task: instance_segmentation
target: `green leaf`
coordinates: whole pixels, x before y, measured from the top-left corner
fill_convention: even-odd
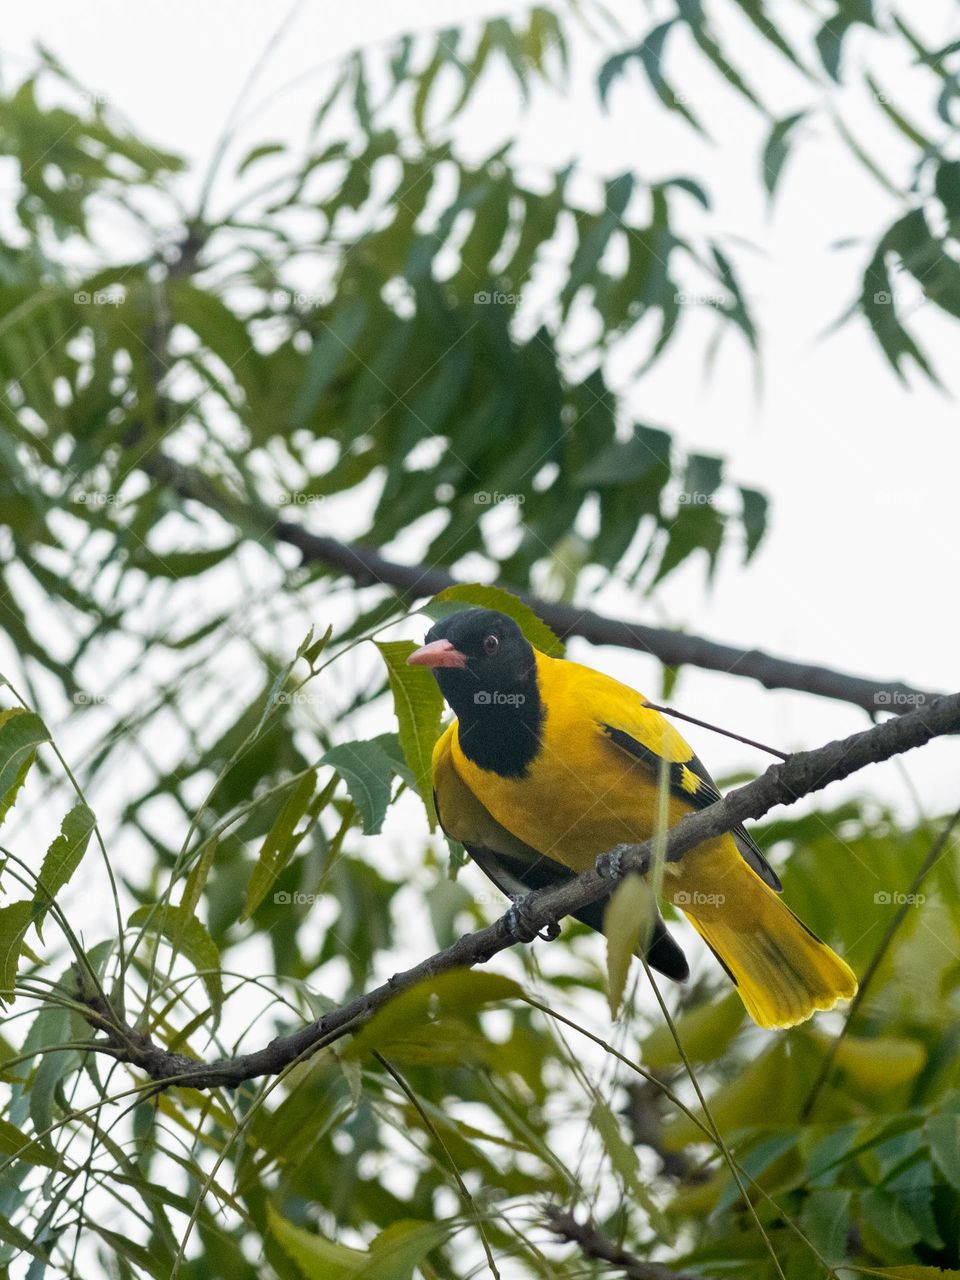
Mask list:
[[[306,813],[315,789],[317,777],[315,770],[309,770],[300,780],[280,810],[264,841],[257,861],[248,884],[244,906],[240,917],[241,921],[249,919],[261,902],[278,875],[289,861],[307,830],[294,831]]]
[[[426,668],[407,665],[407,659],[417,646],[408,641],[374,642],[386,665],[399,731],[399,739],[405,759],[416,780],[417,788],[425,806],[431,831],[435,829],[436,818],[433,799],[432,753],[440,731],[440,722],[443,709],[443,699],[436,681]]]
[[[272,1206],[268,1206],[268,1225],[271,1232],[307,1280],[344,1280],[348,1277],[357,1277],[361,1280],[411,1280],[414,1270],[450,1233],[451,1228],[444,1223],[429,1223],[401,1220],[394,1222],[374,1239],[367,1252],[338,1244],[322,1236],[296,1226],[281,1217]]]
[[[298,656],[302,657],[313,670],[317,660],[331,639],[333,629],[331,624],[321,636],[314,639],[313,628],[298,649]]]
[[[844,1260],[847,1250],[847,1236],[850,1224],[852,1192],[845,1189],[828,1188],[813,1190],[805,1199],[801,1219],[802,1226],[828,1263],[838,1263]]]
[[[789,153],[789,143],[788,138],[794,128],[805,116],[806,112],[798,112],[774,122],[763,149],[761,161],[761,176],[768,195],[771,199],[774,195]]]
[[[35,758],[37,747],[51,737],[40,717],[33,712],[20,708],[13,708],[0,712],[0,823],[4,819],[14,803],[17,795]]]
[[[60,1162],[54,1154],[46,1150],[41,1144],[24,1133],[8,1121],[0,1117],[0,1156],[6,1158],[15,1157],[28,1163],[53,1169],[58,1167]]]
[[[866,1223],[886,1240],[897,1246],[909,1246],[915,1244],[921,1239],[922,1233],[916,1222],[905,1207],[901,1198],[880,1188],[872,1188],[862,1192],[859,1199],[860,1211]]]
[[[655,901],[651,889],[639,875],[627,875],[616,888],[604,910],[603,925],[607,943],[607,996],[612,1018],[617,1018],[622,1000],[631,961],[641,944],[648,940],[654,924]]]
[[[393,1048],[402,1048],[414,1041],[431,1022],[435,1025],[445,1019],[461,1020],[467,1014],[476,1012],[488,1005],[522,997],[524,991],[515,981],[495,974],[474,972],[467,970],[456,970],[424,981],[399,995],[378,1011],[355,1036],[345,1052],[345,1057],[356,1058],[377,1050],[389,1057]]]
[[[414,1269],[420,1265],[431,1251],[442,1243],[451,1233],[451,1227],[443,1222],[429,1223],[402,1219],[392,1223],[375,1238],[370,1247],[370,1261],[355,1273],[359,1280],[412,1280]]]
[[[320,762],[336,769],[346,784],[352,800],[359,814],[365,835],[377,834],[380,830],[390,800],[393,771],[392,762],[379,744],[371,740],[350,742],[338,745],[326,753]]]
[[[296,1226],[280,1216],[273,1206],[267,1205],[267,1224],[270,1232],[308,1280],[339,1280],[343,1277],[356,1275],[368,1259],[368,1255],[363,1251],[338,1244],[319,1235]]]
[[[155,578],[179,580],[197,576],[220,564],[234,554],[240,544],[236,540],[221,547],[215,548],[157,553],[140,544],[129,559],[129,567],[141,570],[149,576]]]
[[[703,132],[700,124],[686,105],[686,98],[675,91],[663,74],[661,66],[666,38],[677,19],[670,19],[651,30],[638,45],[613,56],[604,63],[598,75],[598,90],[602,105],[606,108],[608,95],[612,84],[622,73],[627,64],[634,59],[639,60],[652,88],[660,101],[668,110],[678,112],[698,131]]]
[[[134,911],[127,922],[130,927],[144,927],[148,932],[160,935],[178,949],[195,968],[204,984],[213,1008],[218,1011],[223,998],[219,951],[205,926],[192,912],[188,915],[182,906],[156,905],[147,904]]]
[[[442,618],[459,611],[455,606],[464,604],[497,610],[504,613],[518,623],[526,638],[533,646],[551,657],[562,657],[564,653],[563,642],[537,615],[530,607],[513,594],[501,588],[475,583],[452,586],[439,593],[420,610],[435,620]]]
[[[931,1155],[935,1163],[949,1184],[960,1191],[960,1113],[949,1112],[943,1114],[928,1116],[924,1126]]]
[[[756,490],[740,486],[739,491],[741,496],[742,508],[741,520],[744,530],[746,542],[745,561],[749,561],[755,553],[766,531],[767,524],[768,500],[764,494]]]
[[[44,858],[38,878],[38,887],[33,900],[33,917],[37,924],[39,935],[41,921],[51,902],[63,886],[67,884],[83,858],[96,823],[95,814],[83,803],[79,803],[63,818],[60,833],[51,844]]]
[[[668,1025],[658,1025],[641,1043],[641,1058],[645,1066],[655,1069],[682,1064],[682,1059],[677,1044],[678,1038],[690,1062],[718,1062],[727,1050],[742,1024],[744,1017],[744,1007],[737,993],[732,991],[720,1000],[686,1010],[675,1021],[677,1040]]]
[[[24,937],[33,917],[33,902],[24,899],[0,908],[0,999],[11,1002],[15,999],[15,983],[18,964]]]
[[[284,152],[286,148],[285,144],[278,142],[272,143],[262,143],[251,148],[243,158],[237,167],[235,176],[239,178],[253,165],[262,158]]]
[[[367,300],[356,296],[339,308],[329,325],[320,321],[322,329],[307,360],[305,380],[290,410],[292,427],[305,427],[309,424],[321,398],[342,365],[350,358],[356,360],[355,347],[369,320]]]
[[[859,1037],[847,1034],[838,1043],[835,1059],[836,1066],[847,1072],[860,1090],[883,1091],[896,1088],[915,1078],[927,1063],[927,1049],[919,1040],[893,1036]]]

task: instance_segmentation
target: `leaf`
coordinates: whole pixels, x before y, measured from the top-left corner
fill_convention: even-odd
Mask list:
[[[239,545],[239,541],[234,541],[218,548],[214,548],[158,553],[141,544],[130,557],[129,567],[140,570],[153,578],[180,580],[197,576],[220,564],[234,554]]]
[[[5,1158],[14,1157],[27,1163],[54,1169],[59,1167],[60,1162],[54,1153],[49,1152],[37,1141],[31,1138],[5,1119],[0,1118],[0,1155]]]
[[[605,907],[603,918],[604,933],[607,939],[607,995],[612,1019],[617,1017],[621,1004],[631,961],[637,951],[649,938],[654,923],[655,901],[649,885],[638,875],[626,875],[617,887]]]
[[[598,77],[598,90],[602,106],[606,109],[608,95],[612,84],[623,72],[626,65],[633,59],[639,60],[654,91],[662,104],[669,110],[679,112],[698,132],[703,132],[699,123],[686,105],[686,98],[674,90],[662,73],[661,66],[666,38],[677,19],[670,19],[649,31],[640,44],[611,57],[601,67]]]
[[[0,823],[4,819],[14,802],[17,794],[34,760],[37,747],[51,737],[40,717],[33,712],[20,708],[13,708],[0,712]]]
[[[279,1215],[272,1205],[267,1205],[267,1221],[269,1230],[308,1280],[338,1280],[342,1277],[355,1275],[368,1259],[365,1252],[338,1244],[319,1235],[296,1226]]]
[[[194,863],[185,882],[179,906],[185,919],[193,916],[198,905],[211,868],[214,862],[219,843],[217,836],[213,835],[206,839],[201,847],[200,855]],[[179,944],[175,942],[175,949],[179,949]]]
[[[924,1125],[931,1155],[935,1163],[949,1184],[960,1191],[960,1113],[950,1112],[943,1114],[928,1116]]]
[[[333,629],[331,624],[321,636],[314,638],[313,628],[298,649],[298,656],[302,657],[313,670],[317,660],[331,639]]]
[[[286,148],[285,144],[278,142],[272,143],[262,143],[251,148],[243,158],[237,167],[235,175],[238,179],[254,164],[262,158],[284,152]]]
[[[0,999],[11,1002],[15,999],[15,983],[18,964],[24,937],[32,920],[33,910],[33,902],[26,900],[21,900],[0,908]]]
[[[322,1236],[296,1226],[281,1217],[272,1206],[268,1205],[267,1216],[269,1229],[307,1280],[343,1280],[347,1277],[357,1277],[363,1280],[411,1280],[414,1270],[432,1249],[438,1246],[450,1233],[451,1228],[444,1223],[428,1223],[403,1220],[394,1222],[374,1239],[368,1252],[340,1245]]]
[[[424,981],[399,995],[378,1011],[355,1036],[343,1054],[349,1058],[361,1057],[374,1050],[390,1056],[391,1046],[406,1045],[431,1021],[435,1023],[445,1018],[461,1019],[465,1015],[476,1012],[488,1005],[522,997],[523,989],[513,980],[494,974],[456,970]]]
[[[884,1239],[897,1246],[909,1246],[915,1244],[921,1239],[922,1233],[919,1227],[902,1202],[901,1198],[876,1186],[860,1193],[859,1201],[860,1212],[866,1223]]]
[[[533,646],[551,657],[563,657],[564,645],[557,635],[541,620],[533,610],[515,595],[501,588],[477,583],[454,585],[439,593],[420,610],[435,620],[448,616],[458,610],[450,606],[454,604],[466,604],[497,610],[512,618],[520,627],[526,638]]]
[[[390,800],[393,771],[392,762],[376,741],[355,741],[338,745],[327,752],[320,762],[336,769],[344,781],[360,817],[364,832],[369,835],[379,833]]]
[[[324,392],[348,357],[356,359],[355,346],[368,323],[368,303],[363,297],[354,297],[338,309],[330,324],[320,322],[322,331],[315,342],[307,361],[305,380],[290,410],[290,425],[296,428],[308,426]]]
[[[806,112],[798,112],[774,122],[763,149],[761,161],[761,174],[764,185],[769,197],[773,198],[789,152],[788,138],[793,129],[805,116]]]
[[[370,1261],[356,1273],[358,1280],[412,1280],[414,1269],[420,1265],[431,1251],[442,1243],[451,1233],[452,1228],[444,1222],[431,1223],[402,1219],[392,1223],[375,1238],[370,1247]]]
[[[79,803],[64,817],[59,834],[51,844],[44,858],[38,878],[38,887],[33,900],[33,916],[40,934],[40,923],[51,902],[63,886],[67,884],[83,858],[96,823],[95,814],[83,803]]]
[[[194,913],[187,914],[181,906],[147,904],[135,910],[128,920],[129,927],[144,927],[149,932],[160,935],[177,948],[196,970],[204,984],[214,1010],[219,1010],[223,997],[219,950],[204,925]]]
[[[308,770],[291,793],[277,815],[264,841],[256,864],[251,875],[240,920],[244,921],[250,918],[279,874],[290,860],[306,831],[295,832],[296,827],[307,811],[315,789],[317,779],[316,770]],[[387,787],[389,798],[389,781]]]
[[[764,494],[756,490],[739,486],[742,505],[741,523],[744,529],[746,544],[745,562],[749,561],[755,553],[766,531],[767,523],[768,499]]]
[[[434,746],[439,735],[443,701],[438,685],[428,669],[407,665],[407,659],[416,647],[411,641],[374,642],[386,665],[399,729],[399,739],[405,759],[416,780],[417,788],[425,806],[431,831],[435,829],[436,818],[433,799],[432,756]]]
[[[719,1061],[727,1050],[742,1024],[744,1017],[743,1004],[736,992],[731,991],[720,1000],[684,1011],[675,1021],[676,1036],[689,1060],[694,1063]],[[641,1059],[646,1067],[655,1069],[682,1064],[682,1059],[670,1026],[664,1024],[657,1026],[641,1043]]]
[[[918,1040],[892,1036],[872,1037],[856,1037],[848,1034],[841,1039],[836,1051],[835,1064],[849,1074],[859,1088],[871,1091],[883,1091],[895,1088],[915,1078],[923,1068],[927,1059],[927,1048]]]
[[[816,1188],[806,1197],[801,1216],[801,1222],[805,1231],[828,1263],[840,1263],[845,1259],[847,1251],[847,1237],[850,1224],[852,1191],[846,1189],[834,1188]]]

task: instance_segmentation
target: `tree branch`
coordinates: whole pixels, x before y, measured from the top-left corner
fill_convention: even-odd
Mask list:
[[[210,1063],[166,1050],[132,1027],[92,993],[79,995],[90,1011],[90,1023],[105,1034],[104,1051],[145,1071],[154,1081],[197,1088],[234,1087],[249,1079],[278,1073],[352,1031],[401,992],[449,970],[481,964],[519,941],[529,941],[564,917],[608,896],[627,872],[645,872],[652,854],[652,841],[639,845],[622,845],[598,858],[595,866],[558,887],[534,892],[498,921],[461,939],[370,991],[291,1034],[276,1038],[262,1050]],[[757,779],[732,791],[708,808],[687,814],[668,832],[665,857],[675,861],[690,849],[748,820],[758,819],[778,804],[788,805],[862,769],[923,745],[936,737],[960,731],[960,692],[935,699],[929,705],[810,751],[797,753],[775,764]],[[517,912],[524,928],[518,937]]]
[[[567,604],[548,602],[516,588],[515,593],[562,638],[576,635],[596,645],[610,645],[646,652],[668,666],[688,665],[756,680],[766,688],[796,690],[853,704],[871,712],[886,711],[904,714],[940,695],[896,681],[877,681],[819,666],[776,657],[755,649],[745,650],[686,633],[615,619]],[[406,565],[386,559],[377,549],[312,533],[265,508],[255,508],[227,494],[203,474],[183,466],[157,451],[139,463],[148,474],[184,498],[200,502],[242,529],[254,527],[279,542],[296,547],[306,563],[320,563],[353,579],[360,585],[386,585],[416,597],[434,595],[459,581],[439,566]]]
[[[695,1277],[689,1272],[681,1273],[666,1265],[645,1260],[626,1250],[598,1231],[591,1221],[579,1222],[573,1212],[564,1210],[555,1205],[548,1205],[544,1210],[548,1228],[564,1241],[575,1243],[586,1258],[604,1262],[620,1269],[628,1280],[705,1280],[702,1276]]]

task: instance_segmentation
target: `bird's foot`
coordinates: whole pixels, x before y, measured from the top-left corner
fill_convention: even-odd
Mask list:
[[[628,844],[620,844],[611,850],[598,856],[595,863],[595,869],[598,875],[606,879],[621,879],[625,872],[624,860],[626,855],[632,852],[635,846]],[[637,868],[638,873],[642,874],[646,870],[646,866]]]
[[[503,919],[504,928],[509,937],[516,942],[528,943],[539,937],[542,941],[553,941],[560,935],[560,924],[553,920],[541,929],[529,919],[528,906],[531,895],[516,897]]]

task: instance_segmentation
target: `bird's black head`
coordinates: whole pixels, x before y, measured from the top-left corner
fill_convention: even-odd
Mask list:
[[[431,667],[444,696],[460,721],[459,738],[465,754],[481,767],[509,776],[521,776],[538,749],[543,715],[537,679],[534,650],[516,623],[502,612],[474,607],[438,621],[427,634],[425,645],[408,657],[411,664]]]

